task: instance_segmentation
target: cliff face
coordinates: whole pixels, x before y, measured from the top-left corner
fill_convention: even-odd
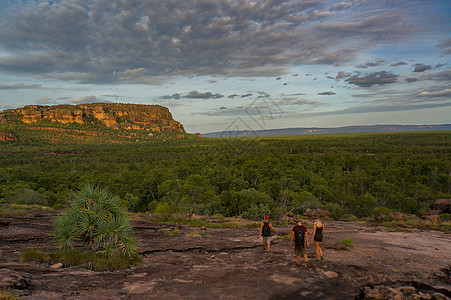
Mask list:
[[[23,123],[30,124],[45,120],[49,120],[56,123],[69,123],[88,124],[99,121],[109,128],[117,129],[136,130],[144,130],[158,132],[162,132],[167,131],[185,133],[183,126],[180,122],[173,120],[172,116],[168,108],[162,106],[156,105],[121,104],[109,103],[98,103],[94,104],[68,105],[44,106],[32,105],[17,109],[0,112],[0,120],[2,124],[8,124],[8,120],[7,115],[18,115],[17,119]]]

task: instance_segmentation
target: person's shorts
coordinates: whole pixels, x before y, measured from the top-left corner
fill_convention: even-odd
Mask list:
[[[295,246],[294,251],[296,256],[298,256],[305,255],[306,253],[306,248],[301,246]]]
[[[262,236],[263,242],[264,243],[268,243],[268,245],[271,241],[271,236]]]

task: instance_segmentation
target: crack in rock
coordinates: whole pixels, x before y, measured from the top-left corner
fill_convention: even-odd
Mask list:
[[[253,249],[260,247],[262,246],[260,245],[253,245],[251,246],[244,246],[228,247],[216,249],[201,247],[203,246],[185,248],[183,249],[170,249],[172,248],[161,249],[147,250],[140,252],[140,254],[145,255],[153,253],[172,252],[190,252],[195,251],[213,253],[224,252],[228,252],[244,250]]]

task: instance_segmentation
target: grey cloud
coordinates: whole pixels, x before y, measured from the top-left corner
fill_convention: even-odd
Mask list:
[[[351,76],[351,73],[348,73],[340,71],[340,73],[339,71],[336,77],[337,80],[343,78],[345,78]]]
[[[42,88],[42,85],[40,84],[25,84],[20,83],[11,85],[4,84],[0,84],[0,90],[13,90],[30,89],[37,89]]]
[[[34,104],[41,105],[57,105],[61,103],[56,100],[57,99],[47,97],[43,97],[39,99],[34,101]]]
[[[283,106],[283,105],[302,106],[308,106],[317,107],[326,105],[328,105],[319,101],[313,100],[295,99],[283,99],[283,100],[278,102],[279,105]]]
[[[336,95],[336,93],[332,92],[321,92],[317,94],[320,95],[325,95],[329,96],[332,95]]]
[[[336,4],[335,4],[331,6],[330,10],[342,10],[347,9],[352,6],[352,3],[350,2],[341,2]]]
[[[420,78],[423,80],[425,80],[440,81],[451,82],[451,69],[447,69],[445,70],[444,70],[432,73],[433,72],[429,73],[421,74],[424,75]]]
[[[68,102],[71,104],[78,104],[93,103],[104,102],[108,102],[110,101],[101,100],[94,96],[86,96],[82,97],[79,97],[70,99]]]
[[[13,11],[3,11],[0,17],[0,46],[5,54],[0,59],[0,70],[11,73],[33,73],[60,80],[107,84],[118,82],[133,83],[156,83],[149,77],[177,75],[204,75],[217,74],[225,76],[279,76],[288,73],[289,67],[298,64],[335,64],[349,61],[375,41],[381,43],[401,39],[416,32],[405,16],[384,10],[376,11],[374,16],[362,20],[349,18],[346,22],[331,22],[339,11],[351,7],[351,2],[341,2],[328,7],[321,1],[294,1],[290,0],[270,1],[213,0],[189,1],[163,0],[146,1],[74,0],[70,1],[39,3],[31,1]],[[348,45],[349,40],[355,41],[352,46]]]
[[[410,77],[406,78],[406,82],[410,83],[411,82],[415,82],[420,80],[417,78],[408,78]]]
[[[245,98],[249,97],[253,95],[252,93],[249,93],[241,95],[241,98]]]
[[[362,87],[370,87],[374,85],[383,85],[395,83],[397,81],[398,75],[384,71],[379,71],[381,72],[376,72],[369,74],[365,76],[359,77],[359,75],[355,75],[347,79],[346,82]]]
[[[200,93],[196,91],[192,91],[187,94],[183,96],[186,98],[203,99],[213,99],[222,98],[225,96],[217,93],[215,94],[210,93],[212,92]]]
[[[451,38],[446,40],[445,41],[438,44],[437,47],[442,49],[441,52],[445,54],[451,54]]]
[[[413,72],[424,72],[424,71],[432,69],[432,66],[428,65],[426,65],[419,63],[421,64],[415,64],[415,67]]]
[[[307,117],[337,115],[359,114],[364,113],[389,112],[396,111],[405,111],[425,109],[430,108],[449,107],[451,106],[451,102],[447,102],[445,103],[438,103],[416,104],[394,105],[393,104],[385,105],[374,105],[360,106],[352,107],[344,109],[331,111],[319,112],[306,113],[298,114],[298,117]]]
[[[178,93],[174,93],[176,94],[161,96],[160,99],[175,99],[177,100],[181,98],[181,95]]]
[[[435,68],[440,68],[448,64],[445,63],[445,64],[440,63],[436,65]]]
[[[419,97],[451,97],[451,89],[444,89],[446,90],[435,91],[433,92],[425,91],[418,94]]]
[[[357,65],[356,68],[363,68],[365,69],[369,67],[373,67],[381,65],[385,63],[387,61],[383,60],[379,60],[375,62],[369,62],[362,64]]]
[[[395,67],[402,66],[403,65],[407,65],[407,63],[403,62],[398,62],[396,63],[390,64],[390,66]]]
[[[160,99],[167,100],[178,100],[182,98],[193,99],[215,99],[222,98],[225,96],[218,93],[214,94],[210,92],[201,93],[197,91],[194,90],[184,94],[177,93],[170,95],[166,95],[159,97]]]

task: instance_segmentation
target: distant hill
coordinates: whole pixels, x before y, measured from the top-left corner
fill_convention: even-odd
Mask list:
[[[315,127],[307,128],[289,128],[279,129],[257,130],[230,131],[216,132],[202,134],[203,137],[236,137],[259,136],[272,136],[295,135],[317,134],[338,133],[348,133],[371,132],[392,132],[415,131],[442,131],[451,130],[451,124],[443,124],[441,125],[384,125],[352,126],[328,128],[319,128]]]
[[[26,106],[22,108],[0,111],[0,141],[28,141],[56,143],[119,142],[130,140],[140,140],[160,138],[164,139],[183,138],[190,135],[186,134],[182,124],[174,120],[168,108],[158,105],[123,104],[113,103],[96,103],[92,104],[46,106],[34,105]]]

